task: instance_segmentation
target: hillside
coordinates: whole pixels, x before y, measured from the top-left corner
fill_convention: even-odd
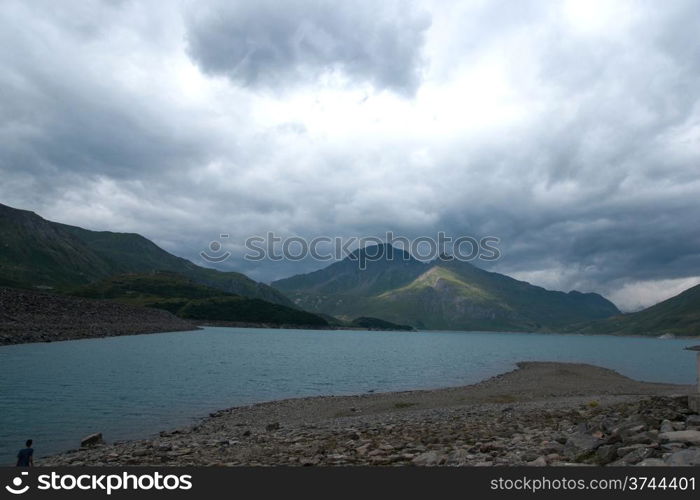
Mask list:
[[[614,316],[606,319],[572,326],[566,330],[579,333],[657,336],[667,334],[679,336],[700,336],[700,284],[685,291],[678,295],[638,312]]]
[[[188,330],[197,329],[192,323],[178,318],[166,311],[140,307],[108,301],[64,296],[10,288],[0,287],[0,345],[34,342],[44,342],[86,338]]]
[[[198,266],[188,260],[172,255],[139,234],[95,231],[48,221],[32,212],[0,205],[0,285],[29,288],[51,288],[62,289],[77,285],[85,284],[117,274],[168,271],[179,273],[198,283],[250,298],[257,298],[289,306],[293,305],[284,295],[268,286],[254,281],[240,273],[219,271]]]
[[[384,257],[377,261],[366,261],[366,269],[360,269],[358,262],[363,260],[366,250],[358,250],[351,257],[315,272],[277,281],[271,284],[288,295],[302,308],[343,318],[370,316],[419,328],[434,329],[520,331],[555,330],[572,323],[609,317],[620,312],[613,304],[598,294],[588,293],[551,291],[496,273],[485,271],[470,264],[445,257],[429,263],[420,262],[405,252],[383,244],[379,249],[371,248],[370,255],[378,254]]]
[[[222,321],[236,323],[323,327],[328,325],[327,321],[317,315],[282,305],[223,292],[214,288],[198,284],[184,276],[168,272],[154,272],[145,274],[129,274],[116,276],[69,290],[72,295],[110,300],[133,305],[166,310],[182,318],[200,321]]]

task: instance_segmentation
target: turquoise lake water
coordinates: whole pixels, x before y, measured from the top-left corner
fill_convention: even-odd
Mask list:
[[[682,349],[698,342],[690,340],[599,336],[479,332],[390,332],[207,328],[199,331],[118,337],[0,347],[0,465],[10,464],[26,439],[33,438],[38,457],[77,447],[82,436],[100,431],[107,441],[146,437],[159,431],[188,424],[216,409],[281,398],[317,395],[336,395],[450,386],[470,384],[514,368],[517,361],[528,360],[585,362],[611,368],[638,380],[695,384],[695,354]]]

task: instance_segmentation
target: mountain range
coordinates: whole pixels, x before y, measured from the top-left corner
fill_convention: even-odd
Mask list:
[[[429,262],[417,260],[403,250],[387,245],[356,250],[347,258],[317,271],[275,281],[272,286],[256,282],[243,274],[205,268],[169,253],[139,234],[89,230],[46,220],[34,213],[0,204],[0,286],[44,290],[167,310],[183,318],[287,324],[388,329],[434,329],[504,331],[538,331],[654,335],[700,335],[700,285],[638,313],[623,314],[607,299],[594,293],[552,291],[445,256]]]
[[[573,291],[568,293],[552,291],[496,273],[484,270],[466,262],[443,256],[431,262],[419,261],[403,250],[387,245],[357,250],[345,259],[320,270],[276,281],[271,285],[289,296],[297,306],[310,311],[346,318],[366,315],[397,323],[402,323],[425,329],[528,331],[552,331],[570,324],[606,318],[621,313],[614,304],[598,294]]]

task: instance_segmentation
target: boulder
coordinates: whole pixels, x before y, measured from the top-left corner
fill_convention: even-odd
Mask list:
[[[597,462],[601,465],[605,465],[617,459],[617,447],[613,445],[604,445],[597,448],[596,454]]]
[[[571,460],[578,461],[586,459],[594,453],[600,446],[604,444],[604,441],[590,435],[581,433],[577,433],[569,437],[567,440],[563,450],[563,455]]]
[[[547,461],[546,457],[542,456],[539,456],[539,457],[532,461],[528,461],[526,465],[531,466],[542,467],[547,466]]]
[[[686,443],[692,445],[700,445],[700,431],[696,430],[686,430],[680,431],[667,432],[659,434],[659,437],[662,442],[679,442]]]
[[[638,448],[621,457],[623,458],[617,461],[626,464],[635,464],[651,457],[653,450],[649,448]]]
[[[81,439],[81,447],[87,447],[96,446],[104,443],[102,433],[95,433],[87,436]]]
[[[656,458],[647,458],[636,464],[637,466],[646,467],[655,467],[668,465],[664,461],[664,460]]]
[[[435,451],[427,451],[415,457],[412,461],[413,465],[424,466],[433,466],[438,465],[445,460],[445,457],[440,455]]]
[[[674,452],[664,460],[667,465],[678,466],[700,466],[700,449],[693,448],[691,449],[686,449]]]
[[[686,419],[685,424],[686,422],[686,426],[695,427],[700,427],[700,415],[689,415]]]
[[[666,419],[661,422],[660,429],[661,433],[672,432],[675,430],[671,421],[667,419]]]

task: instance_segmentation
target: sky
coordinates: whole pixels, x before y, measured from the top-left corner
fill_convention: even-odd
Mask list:
[[[233,255],[216,267],[240,271],[263,282],[323,267],[327,262],[250,262],[243,259],[245,238],[270,232],[287,238],[380,236],[389,231],[412,238],[437,234],[499,237],[500,261],[475,264],[553,289],[601,292],[624,310],[638,310],[700,282],[700,3],[695,0],[639,1],[304,1],[94,1],[2,0],[0,8],[0,203],[34,211],[46,218],[92,229],[138,232],[171,252],[204,265],[199,253],[225,233],[224,249]]]

